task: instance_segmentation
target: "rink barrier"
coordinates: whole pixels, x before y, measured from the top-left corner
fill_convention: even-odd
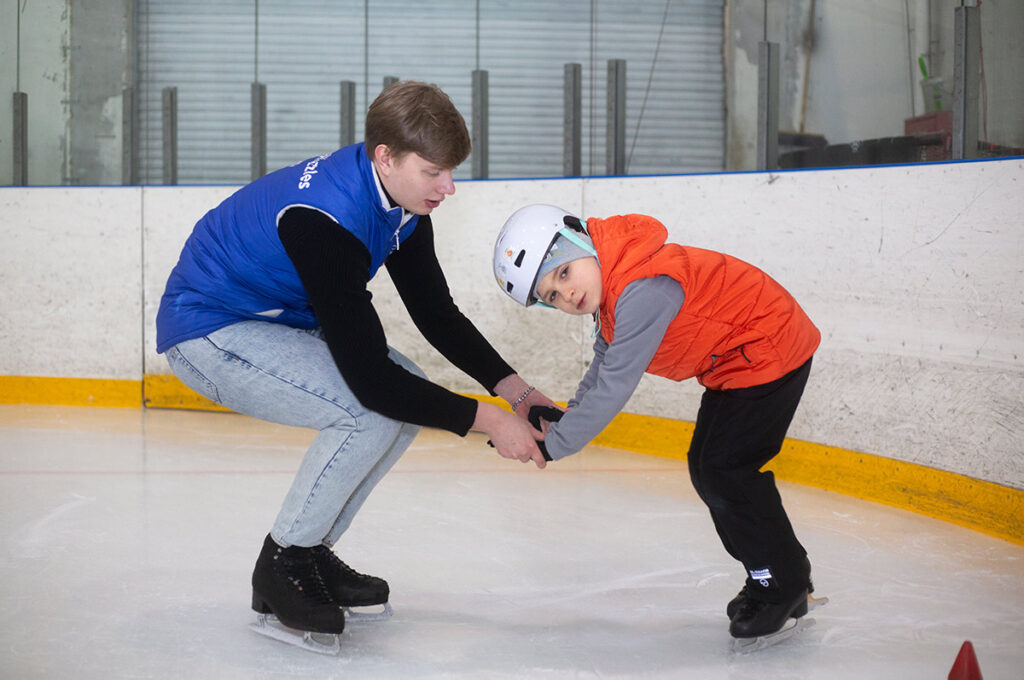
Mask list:
[[[175,408],[195,410],[228,411],[230,410],[195,392],[184,385],[175,375],[144,375],[143,384],[143,405],[152,408]]]
[[[771,470],[777,479],[801,484],[911,511],[956,524],[1024,546],[1024,491],[949,471],[827,445],[786,438],[779,454],[764,469]],[[685,460],[694,423],[636,414],[622,413],[592,443],[661,457]]]
[[[138,380],[21,376],[0,376],[0,404],[25,404],[118,407],[138,407],[142,405],[143,395],[143,386]]]
[[[1024,546],[1024,491],[952,472],[817,443],[786,439],[779,455],[765,467],[781,479],[911,511],[962,526]],[[229,410],[193,392],[172,375],[146,375],[143,381],[75,378],[0,376],[0,404],[30,404],[85,406],[171,408],[225,412]],[[684,460],[695,425],[690,422],[622,412],[592,443],[669,459]],[[508,408],[503,399],[469,394],[467,396]]]

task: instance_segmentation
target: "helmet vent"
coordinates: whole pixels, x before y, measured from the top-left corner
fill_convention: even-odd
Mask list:
[[[585,233],[584,228],[580,219],[574,216],[570,215],[566,215],[563,219],[563,223],[568,227],[576,231],[581,233]]]
[[[522,267],[522,262],[524,258],[526,253],[525,249],[519,251],[519,253],[517,257],[514,262],[515,267]]]
[[[511,282],[507,282],[506,285],[506,289],[508,293],[512,292],[514,286]]]

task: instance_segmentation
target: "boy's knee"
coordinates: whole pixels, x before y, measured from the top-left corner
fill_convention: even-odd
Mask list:
[[[699,495],[706,505],[713,510],[724,510],[744,501],[745,495],[743,482],[733,471],[708,466],[704,466],[698,471],[691,471],[691,480]]]

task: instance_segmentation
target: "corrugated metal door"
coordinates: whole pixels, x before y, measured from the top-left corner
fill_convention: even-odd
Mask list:
[[[274,169],[339,146],[339,80],[356,81],[356,114],[359,119],[387,76],[435,82],[449,94],[469,122],[471,114],[471,72],[478,67],[489,71],[489,177],[559,176],[562,171],[563,65],[572,62],[583,64],[583,174],[605,173],[605,109],[607,61],[614,58],[627,60],[627,170],[630,175],[723,170],[724,164],[723,0],[671,0],[654,2],[587,0],[498,2],[491,0],[446,0],[426,3],[407,0],[219,0],[139,0],[138,37],[142,178],[145,183],[161,182],[161,88],[178,87],[178,175],[180,183],[243,183],[250,177],[250,84],[257,79],[267,85],[268,169]],[[469,178],[471,164],[466,162],[455,176]],[[362,138],[362,120],[357,121],[356,136]]]

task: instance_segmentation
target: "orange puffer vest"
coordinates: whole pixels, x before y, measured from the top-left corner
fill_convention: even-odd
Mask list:
[[[666,274],[680,283],[686,296],[682,308],[669,327],[646,372],[679,381],[694,377],[709,389],[734,389],[766,384],[801,366],[812,356],[820,342],[820,333],[789,292],[761,270],[736,258],[720,253],[666,242],[668,231],[659,221],[645,215],[623,215],[605,219],[591,218],[586,222],[601,264],[603,289],[600,310],[600,334],[609,343],[613,341],[615,325],[614,311],[620,294],[632,281]]]

